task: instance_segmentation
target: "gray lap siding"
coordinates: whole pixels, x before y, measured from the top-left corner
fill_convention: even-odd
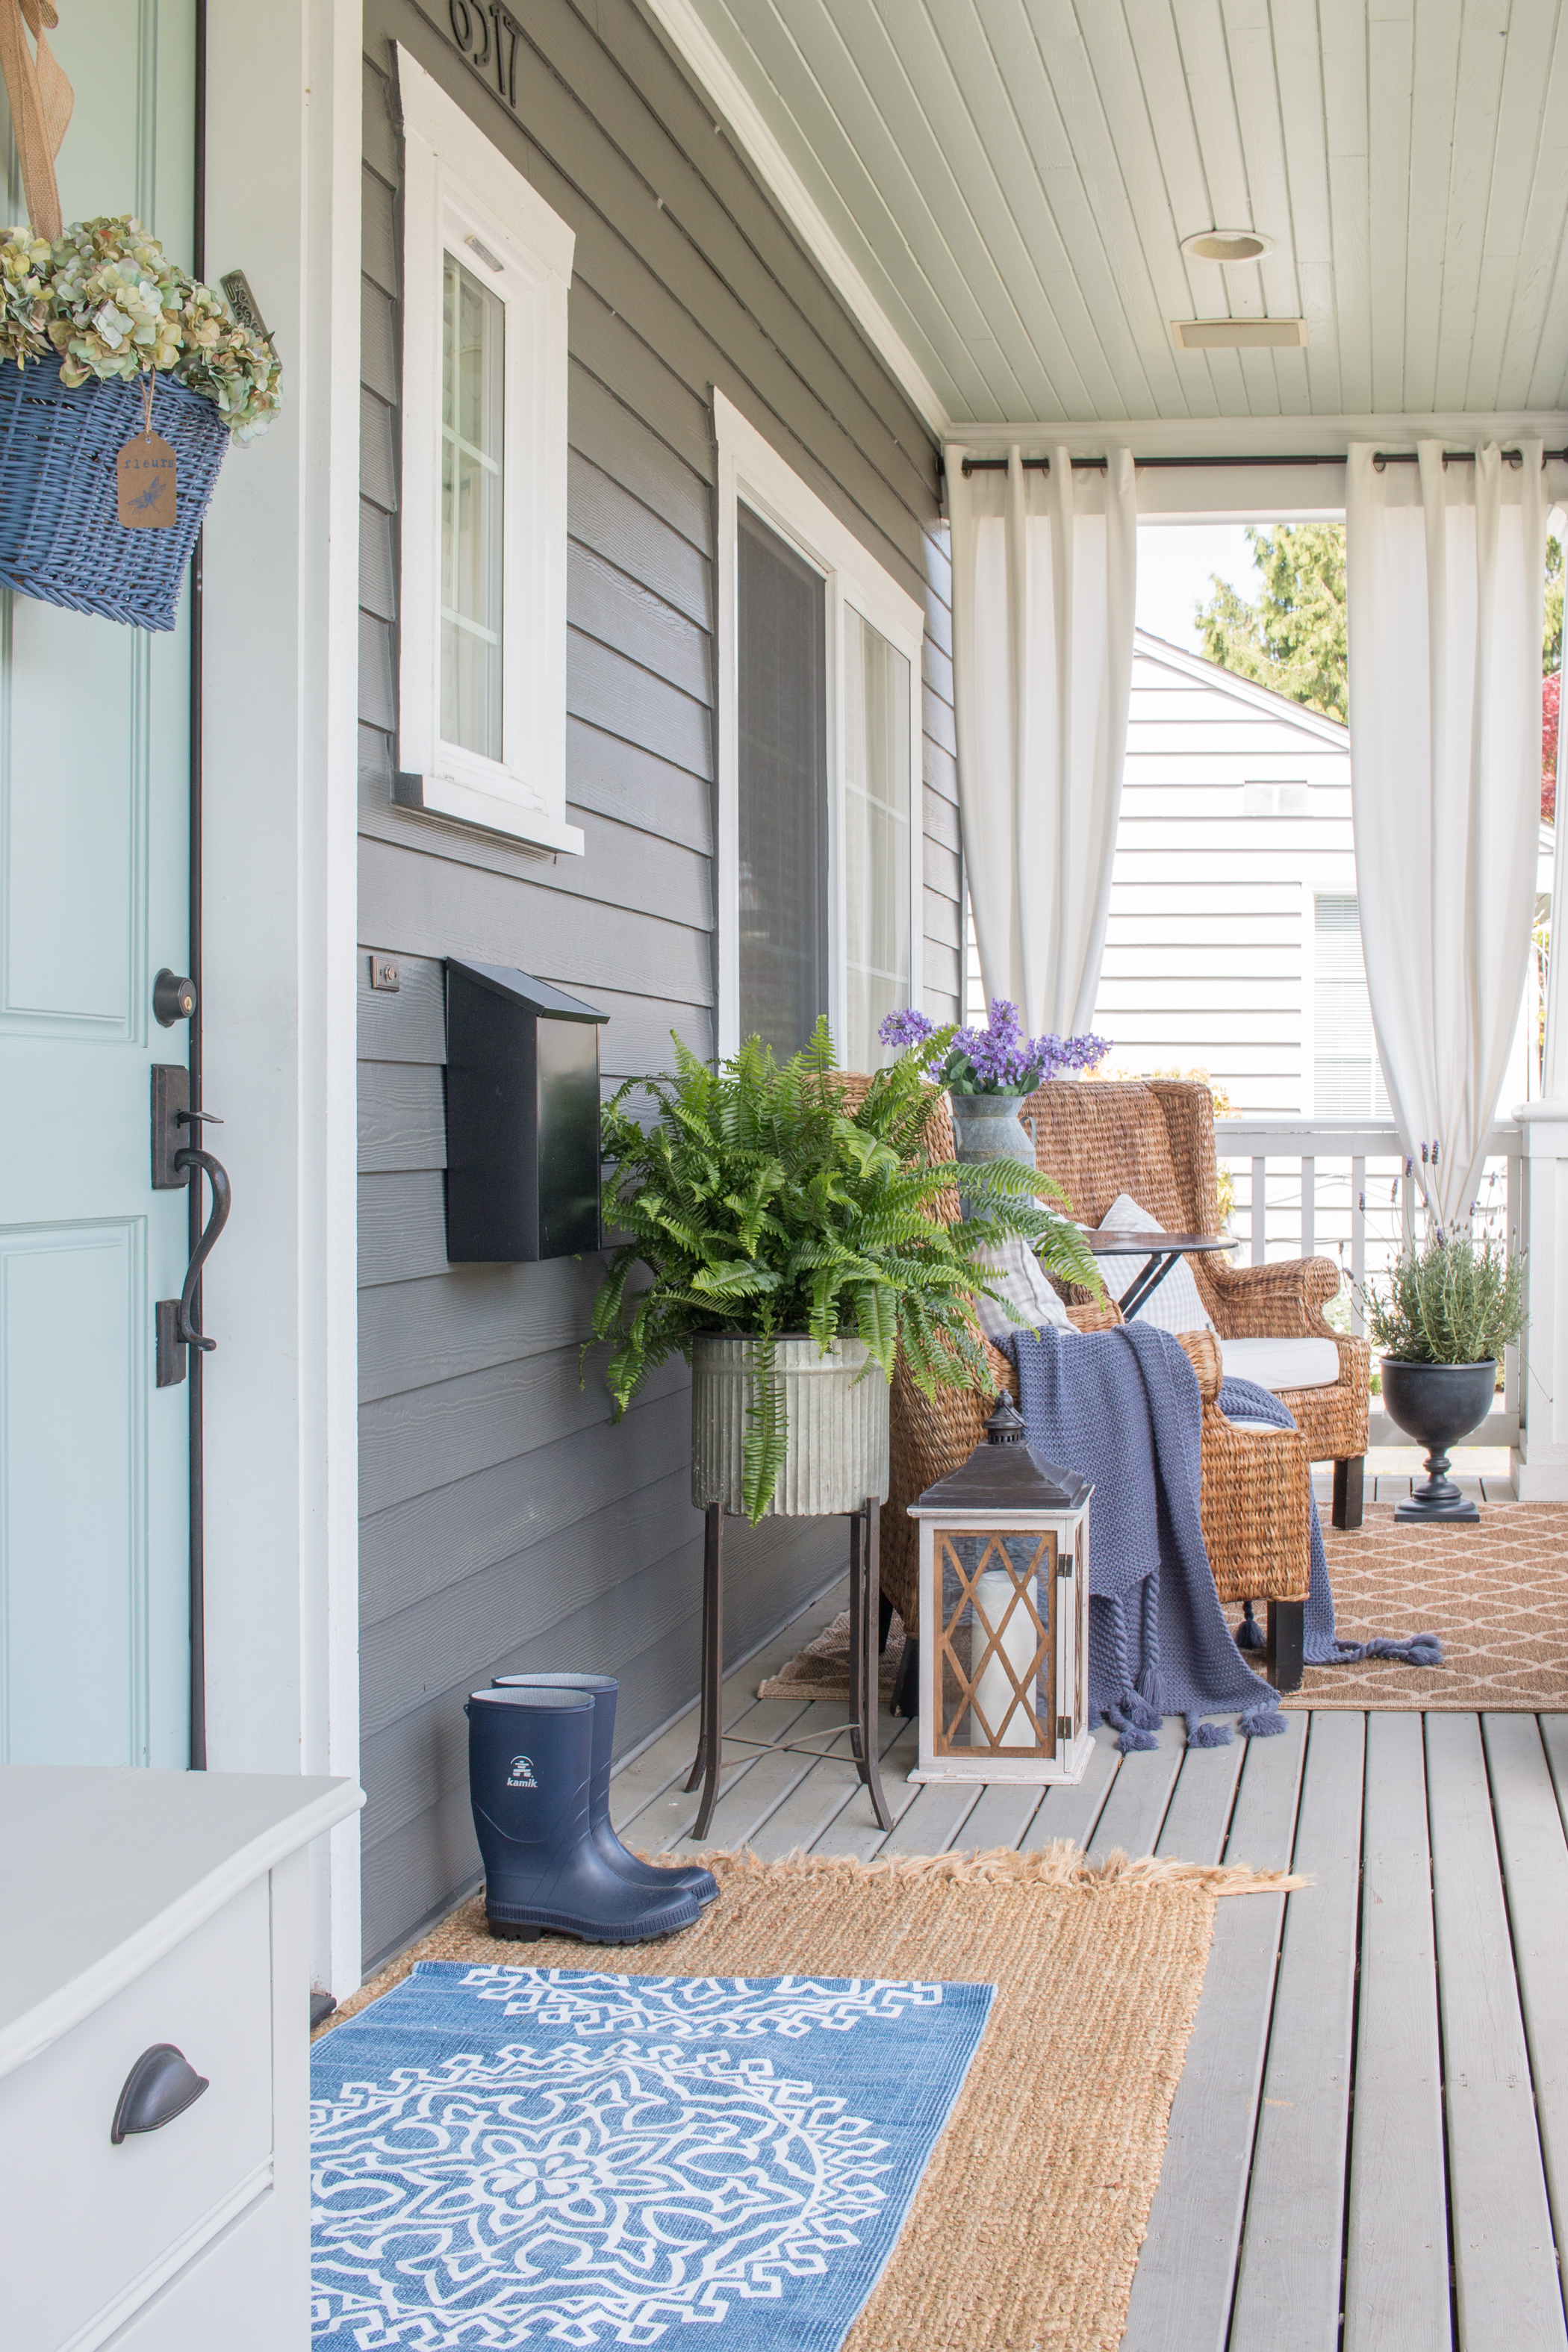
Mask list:
[[[442,960],[450,953],[521,966],[604,1007],[606,1081],[664,1066],[672,1028],[701,1055],[713,1050],[714,519],[711,387],[721,387],[926,610],[924,785],[925,980],[933,1012],[957,1001],[961,883],[952,748],[947,553],[930,437],[631,0],[518,5],[514,109],[483,86],[442,32],[449,12],[407,0],[369,0],[365,10],[360,709],[361,1669],[364,1957],[372,1962],[460,1894],[479,1870],[467,1808],[464,1695],[499,1671],[573,1664],[621,1676],[620,1748],[637,1745],[696,1692],[701,1525],[689,1500],[687,1374],[668,1366],[613,1427],[596,1360],[578,1368],[599,1261],[451,1267],[445,1258]],[[555,859],[392,803],[396,715],[400,165],[392,43],[402,41],[576,232],[569,386],[568,803],[586,854]],[[726,1546],[729,1652],[750,1650],[843,1566],[847,1529],[835,1522],[768,1524]],[[398,958],[400,992],[370,991],[369,951]]]

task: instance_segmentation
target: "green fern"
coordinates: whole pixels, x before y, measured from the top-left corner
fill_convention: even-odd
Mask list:
[[[613,1342],[605,1376],[618,1419],[651,1370],[705,1333],[749,1337],[759,1342],[744,1440],[743,1492],[748,1517],[760,1520],[774,1494],[789,1441],[773,1340],[805,1331],[826,1351],[840,1333],[859,1339],[890,1381],[900,1348],[910,1375],[928,1396],[939,1384],[982,1389],[987,1374],[972,1315],[974,1294],[996,1295],[983,1259],[1004,1237],[1024,1236],[1051,1272],[1099,1293],[1100,1279],[1078,1226],[1039,1204],[1039,1194],[1068,1206],[1052,1180],[1010,1160],[971,1165],[931,1159],[925,1139],[938,1097],[922,1076],[945,1032],[876,1075],[858,1107],[845,1108],[826,1021],[804,1051],[781,1063],[755,1037],[716,1070],[675,1039],[675,1073],[625,1084],[602,1112],[605,1228],[623,1232],[594,1305],[595,1339]],[[949,1226],[936,1213],[940,1197],[957,1190],[965,1218]],[[651,1098],[652,1120],[641,1124],[625,1106],[639,1089]]]

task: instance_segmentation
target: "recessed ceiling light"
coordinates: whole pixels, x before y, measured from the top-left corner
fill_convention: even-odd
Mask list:
[[[1184,350],[1303,347],[1308,341],[1307,322],[1301,318],[1224,318],[1171,321],[1172,334],[1178,347]]]
[[[1273,250],[1274,239],[1252,229],[1216,229],[1195,233],[1183,239],[1181,249],[1191,257],[1222,263],[1238,263],[1255,260]]]

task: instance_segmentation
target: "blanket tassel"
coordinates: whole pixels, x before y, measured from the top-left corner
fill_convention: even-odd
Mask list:
[[[1214,1748],[1233,1743],[1233,1733],[1230,1725],[1220,1721],[1205,1720],[1189,1713],[1186,1717],[1187,1746],[1197,1748]]]
[[[1237,1728],[1246,1738],[1283,1735],[1289,1727],[1274,1698],[1261,1702],[1238,1717]]]
[[[1389,1660],[1419,1668],[1441,1665],[1444,1656],[1441,1641],[1436,1635],[1422,1633],[1405,1639],[1377,1636],[1363,1643],[1335,1641],[1331,1654],[1321,1663],[1352,1664],[1367,1659]],[[1309,1651],[1307,1663],[1319,1663]]]
[[[1152,1750],[1158,1747],[1157,1734],[1160,1718],[1134,1694],[1124,1694],[1122,1702],[1106,1706],[1103,1718],[1120,1734],[1115,1745],[1121,1753]]]
[[[1243,1602],[1244,1613],[1243,1622],[1237,1629],[1235,1637],[1238,1648],[1245,1652],[1262,1650],[1266,1645],[1266,1638],[1264,1631],[1258,1622],[1252,1601],[1248,1600]]]

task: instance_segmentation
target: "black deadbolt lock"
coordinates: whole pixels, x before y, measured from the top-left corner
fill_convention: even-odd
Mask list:
[[[196,1006],[196,992],[194,982],[188,977],[178,975],[166,967],[160,970],[155,978],[153,997],[153,1008],[159,1024],[168,1027],[193,1017]]]

